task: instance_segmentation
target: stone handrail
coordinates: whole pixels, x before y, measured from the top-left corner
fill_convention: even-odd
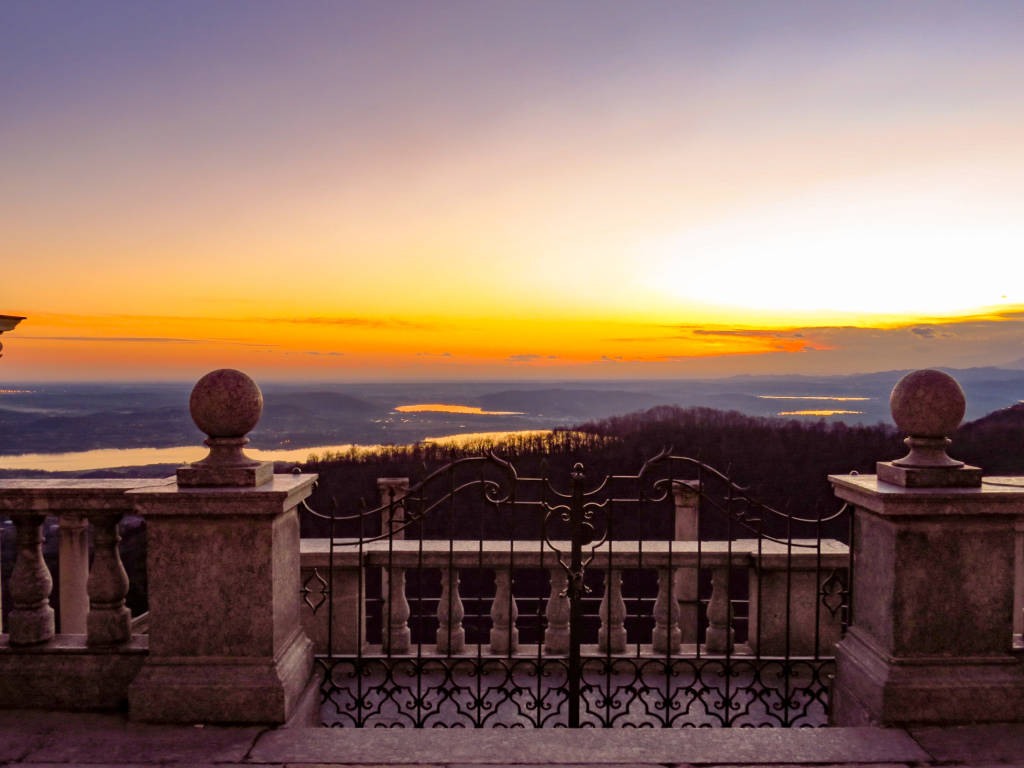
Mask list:
[[[608,586],[600,600],[598,650],[617,654],[626,651],[625,608],[621,590],[621,572],[638,569],[658,571],[658,591],[654,605],[655,626],[649,644],[652,653],[695,653],[698,569],[711,572],[712,592],[707,607],[709,629],[702,650],[707,653],[747,653],[804,655],[829,654],[840,633],[840,615],[817,606],[822,585],[831,571],[848,568],[848,547],[834,540],[794,540],[792,546],[768,540],[743,539],[731,541],[617,541],[594,548],[589,570],[605,573]],[[418,568],[440,571],[442,586],[437,612],[439,627],[433,652],[458,654],[465,650],[462,601],[458,573],[461,569],[482,568],[495,570],[495,595],[489,599],[491,624],[489,654],[516,653],[516,600],[511,594],[511,576],[517,569],[548,569],[550,576],[543,650],[560,654],[568,650],[568,599],[562,594],[567,580],[555,551],[534,541],[384,539],[363,544],[350,540],[335,540],[333,550],[329,539],[302,539],[301,560],[304,584],[324,584],[321,593],[307,600],[303,625],[321,653],[327,652],[327,614],[333,614],[332,640],[334,653],[352,653],[368,647],[365,633],[366,597],[358,591],[367,579],[360,569],[378,569],[382,574],[384,602],[381,650],[397,654],[411,652],[409,624],[410,608],[405,592],[406,572]],[[748,643],[744,646],[734,644],[728,595],[729,569],[747,569],[751,603]],[[335,604],[330,612],[321,603],[329,597]],[[569,542],[552,542],[563,551],[569,550]],[[356,628],[355,617],[363,617],[363,627]]]

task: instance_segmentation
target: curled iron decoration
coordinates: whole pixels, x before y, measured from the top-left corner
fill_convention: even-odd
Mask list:
[[[401,494],[392,489],[383,504],[339,515],[334,499],[330,515],[318,513],[304,503],[305,512],[335,524],[375,518],[358,539],[331,538],[331,564],[335,551],[358,546],[357,572],[379,568],[383,580],[391,562],[392,542],[406,532],[413,534],[393,550],[404,558],[395,567],[406,571],[439,566],[423,562],[425,522],[434,517],[434,535],[463,498],[474,514],[491,509],[501,521],[526,524],[539,559],[497,567],[544,570],[567,580],[559,596],[569,600],[569,650],[550,655],[537,641],[534,652],[487,653],[484,642],[466,642],[477,650],[444,654],[424,649],[423,630],[408,652],[388,653],[381,644],[351,653],[318,657],[324,718],[330,724],[363,727],[705,727],[818,725],[824,723],[828,708],[827,690],[834,663],[832,656],[793,657],[774,657],[746,651],[702,656],[699,634],[695,648],[656,653],[637,640],[634,651],[594,653],[594,646],[583,646],[583,605],[587,593],[587,568],[607,555],[610,570],[615,541],[613,519],[621,512],[669,502],[682,484],[690,486],[701,514],[717,514],[729,522],[730,542],[738,529],[792,549],[816,545],[791,536],[794,524],[818,527],[818,600],[832,616],[847,608],[849,568],[822,568],[820,524],[837,519],[845,510],[826,516],[800,517],[762,503],[723,472],[666,448],[645,461],[636,474],[607,474],[589,484],[582,463],[574,464],[565,483],[553,483],[546,470],[537,477],[521,477],[513,465],[493,453],[458,459],[430,473]],[[302,585],[303,599],[315,614],[334,583],[315,569]],[[478,565],[468,565],[463,546],[461,564],[453,566],[450,553],[447,567],[486,571],[482,522]],[[641,540],[636,570],[654,570]],[[472,616],[486,628],[488,595]],[[694,568],[705,575],[714,566],[702,561],[698,542]],[[364,562],[363,545],[389,539],[387,550],[378,545]],[[538,626],[543,629],[545,596],[536,599]],[[705,600],[695,595],[691,601],[697,617]],[[631,612],[627,618],[654,622],[651,616]],[[671,541],[667,549],[670,567],[685,561],[673,559]],[[751,567],[761,568],[760,546]],[[427,629],[432,633],[438,620],[429,616]],[[413,566],[419,536],[419,566]],[[424,602],[438,599],[418,592]]]

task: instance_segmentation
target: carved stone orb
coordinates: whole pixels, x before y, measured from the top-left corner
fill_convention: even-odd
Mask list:
[[[212,438],[241,438],[252,430],[258,422],[262,412],[263,400],[261,390],[251,378],[240,371],[232,369],[219,369],[206,374],[196,384],[192,390],[189,403],[191,416],[198,428]]]
[[[909,373],[898,382],[891,393],[890,402],[892,416],[897,426],[906,434],[916,437],[942,438],[952,433],[960,423],[965,413],[966,402],[964,393],[956,380],[947,374],[938,370],[926,369]]]

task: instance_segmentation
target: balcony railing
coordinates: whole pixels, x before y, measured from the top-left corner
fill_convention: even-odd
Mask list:
[[[567,617],[566,574],[552,550],[527,541],[419,540],[336,541],[332,555],[330,539],[302,539],[301,558],[305,603],[302,622],[318,653],[342,655],[365,653],[465,655],[480,653],[497,656],[535,653],[538,640],[546,653],[566,653],[568,636]],[[849,561],[848,546],[834,539],[794,541],[789,545],[768,540],[741,539],[730,541],[614,541],[596,548],[589,569],[601,577],[600,596],[590,596],[592,632],[584,640],[593,653],[691,655],[732,653],[738,655],[831,657],[842,628],[842,590]],[[657,574],[655,592],[623,595],[623,574]],[[513,594],[513,584],[521,579],[536,583],[540,572],[546,573],[546,596]],[[473,612],[483,642],[470,645],[464,640],[467,605]],[[406,585],[412,573],[435,586],[408,596]],[[535,640],[531,648],[519,644],[517,624],[530,623]],[[466,593],[461,573],[487,574],[474,580],[474,591]],[[742,642],[729,641],[736,636],[735,622],[743,623]],[[702,582],[711,588],[708,595],[698,594]],[[625,625],[632,618],[638,626],[629,633]],[[745,595],[740,598],[730,597],[730,588]],[[381,584],[390,584],[389,594],[381,593]],[[533,612],[519,608],[523,603],[534,607]]]

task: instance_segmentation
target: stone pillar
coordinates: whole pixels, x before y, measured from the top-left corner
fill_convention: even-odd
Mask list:
[[[89,546],[88,525],[81,512],[67,512],[59,515],[59,576],[60,630],[62,634],[84,634],[86,630],[86,618],[88,611],[87,583],[89,576]]]
[[[382,621],[382,644],[389,653],[407,653],[411,646],[411,631],[407,623],[410,611],[405,592],[406,576],[404,567],[384,567],[381,578],[382,595],[384,599]],[[401,527],[405,520],[404,498],[409,488],[409,478],[382,478],[377,478],[381,515],[381,535],[392,541],[405,539],[405,530]]]
[[[749,572],[749,596],[748,643],[752,651],[764,656],[831,656],[841,633],[841,616],[839,611],[833,613],[821,603],[820,587],[830,569],[825,570],[824,561],[834,562],[835,555],[823,556],[823,571],[819,572],[817,560],[813,551],[805,550],[797,556],[782,554],[764,554]]]
[[[1019,647],[1024,644],[1024,517],[1017,519],[1015,523],[1015,577],[1014,600],[1013,628],[1015,645]],[[1024,480],[1020,484],[1024,490]]]
[[[682,643],[697,644],[699,636],[698,569],[695,567],[680,567],[675,569],[673,592],[678,608],[678,623]],[[675,510],[675,526],[674,537],[676,541],[697,541],[699,536],[699,503],[700,497],[698,481],[680,481],[673,482],[673,491]]]
[[[1024,664],[1011,653],[1014,597],[1014,520],[1024,513],[1024,489],[982,483],[980,470],[949,458],[944,449],[964,413],[964,397],[954,379],[938,371],[917,371],[903,378],[893,391],[891,402],[894,421],[908,435],[909,456],[893,462],[879,462],[877,475],[830,476],[836,495],[854,506],[853,595],[852,624],[837,647],[837,672],[831,698],[832,718],[837,725],[878,724],[888,726],[970,723],[988,721],[1024,721]]]
[[[263,397],[253,381],[238,371],[220,370],[203,377],[193,390],[189,405],[194,421],[209,437],[210,457],[179,470],[176,483],[131,492],[137,512],[147,519],[147,559],[150,614],[149,656],[129,692],[130,717],[135,720],[167,722],[283,723],[290,717],[311,677],[312,644],[300,627],[301,594],[297,505],[310,494],[315,475],[273,475],[271,465],[249,460],[242,451],[246,434],[258,422]]]

